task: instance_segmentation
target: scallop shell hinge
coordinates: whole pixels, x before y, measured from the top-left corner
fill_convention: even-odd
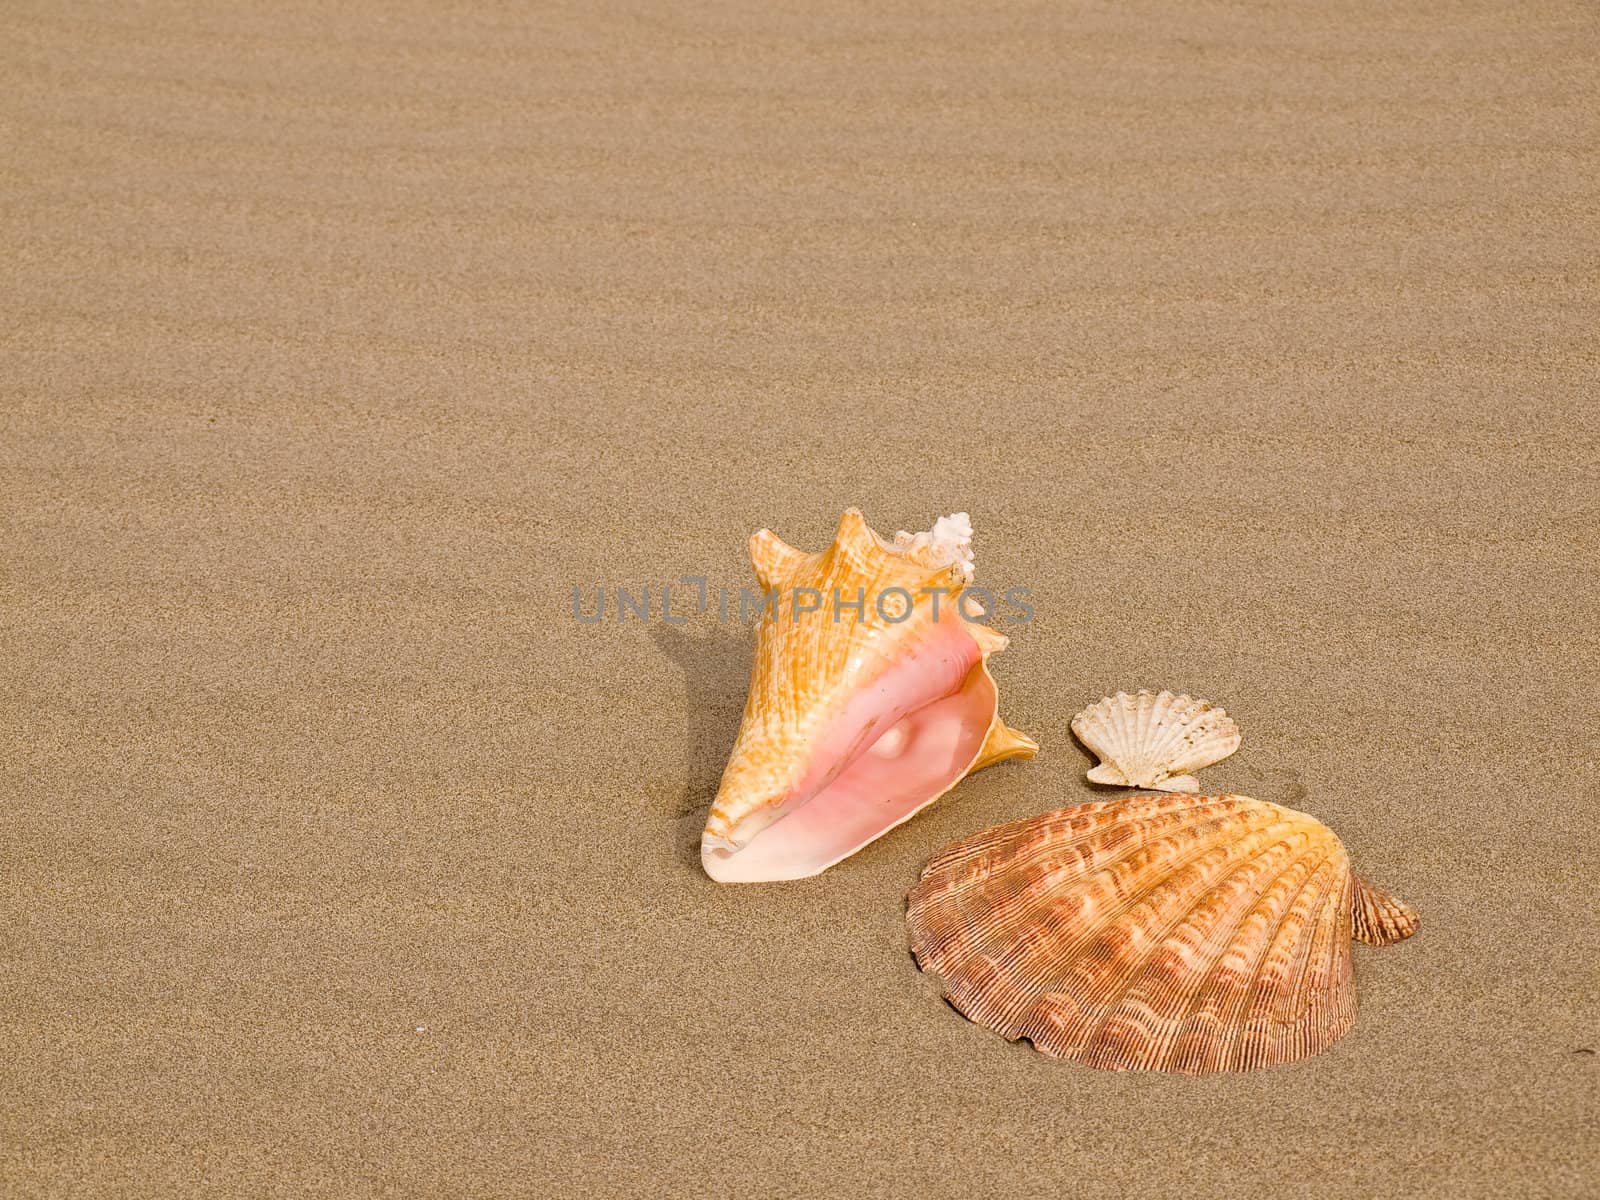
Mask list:
[[[1189,695],[1142,690],[1134,694],[1122,692],[1102,700],[1077,714],[1070,724],[1075,735],[1103,761],[1088,772],[1089,780],[1096,783],[1179,792],[1197,792],[1201,785],[1191,772],[1216,763],[1236,752],[1241,742],[1238,727],[1223,709]]]

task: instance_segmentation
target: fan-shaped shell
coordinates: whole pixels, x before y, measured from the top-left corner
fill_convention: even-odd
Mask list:
[[[949,846],[929,863],[908,901],[911,948],[922,968],[943,976],[945,996],[966,1017],[1012,1040],[1028,1038],[1045,1054],[1098,1067],[1199,1073],[1241,1070],[1309,1057],[1348,1031],[1357,1013],[1350,958],[1351,935],[1383,945],[1415,932],[1417,915],[1384,891],[1354,878],[1343,844],[1327,826],[1305,814],[1243,796],[1157,795],[1083,805],[994,828]]]
[[[1189,695],[1142,690],[1135,694],[1119,692],[1078,713],[1070,724],[1077,737],[1103,761],[1087,773],[1090,780],[1097,783],[1172,791],[1198,792],[1200,784],[1189,772],[1214,764],[1237,751],[1241,741],[1238,728],[1224,710]]]

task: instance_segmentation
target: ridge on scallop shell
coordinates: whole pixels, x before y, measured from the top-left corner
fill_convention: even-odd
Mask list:
[[[1237,726],[1224,710],[1186,694],[1141,690],[1136,693],[1119,692],[1079,712],[1071,721],[1072,732],[1103,761],[1087,772],[1090,782],[1170,791],[1199,792],[1200,783],[1191,773],[1220,761],[1238,750],[1241,740]]]
[[[859,510],[848,509],[826,551],[813,555],[789,546],[767,529],[750,538],[751,565],[776,604],[761,620],[747,701],[739,732],[702,834],[702,865],[712,878],[725,882],[775,881],[815,875],[908,819],[970,773],[1005,758],[1033,758],[1037,745],[999,720],[997,689],[987,664],[1009,641],[994,629],[963,617],[962,591],[972,578],[971,524],[964,512],[941,518],[925,534],[900,533],[891,544],[872,532]],[[820,606],[800,605],[802,595]]]
[[[1384,890],[1354,876],[1342,842],[1327,826],[1305,814],[1244,796],[1147,795],[1081,805],[987,830],[948,846],[929,862],[907,901],[912,953],[923,970],[941,975],[946,999],[969,1019],[1011,1040],[1027,1038],[1044,1054],[1104,1069],[1204,1073],[1246,1070],[1316,1055],[1348,1031],[1357,1015],[1350,947],[1352,938],[1382,946],[1409,936],[1418,928],[1418,914]]]

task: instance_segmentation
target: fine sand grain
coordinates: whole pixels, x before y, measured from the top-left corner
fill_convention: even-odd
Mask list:
[[[1595,1194],[1600,1063],[1596,814],[1600,803],[1597,24],[1593,3],[639,4],[8,2],[0,8],[0,769],[1,1194],[10,1197],[282,1196],[1565,1197]],[[907,955],[903,896],[935,848],[987,825],[1091,797],[1067,720],[1088,699],[1139,684],[1190,690],[1227,706],[1246,741],[1206,782],[1310,810],[1343,835],[1359,868],[1421,910],[1418,938],[1355,956],[1362,1010],[1354,1031],[1319,1059],[1254,1074],[1193,1079],[1095,1073],[1004,1042],[959,1018]],[[1007,719],[1043,745],[1037,762],[994,767],[824,877],[782,886],[718,888],[699,871],[696,836],[742,707],[749,637],[709,613],[661,623],[660,588],[686,574],[745,584],[744,538],[763,524],[815,550],[850,503],[886,532],[965,508],[977,524],[980,583],[1031,588],[1036,614],[995,664]],[[615,620],[615,586],[653,589],[652,621]],[[572,588],[608,590],[604,624],[574,621]]]

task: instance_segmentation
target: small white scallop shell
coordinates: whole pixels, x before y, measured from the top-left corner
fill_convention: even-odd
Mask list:
[[[1188,695],[1140,690],[1137,694],[1117,693],[1078,713],[1070,723],[1074,734],[1103,761],[1088,772],[1088,779],[1095,783],[1180,792],[1197,792],[1201,786],[1191,772],[1218,762],[1237,751],[1241,741],[1237,725],[1222,709]]]

